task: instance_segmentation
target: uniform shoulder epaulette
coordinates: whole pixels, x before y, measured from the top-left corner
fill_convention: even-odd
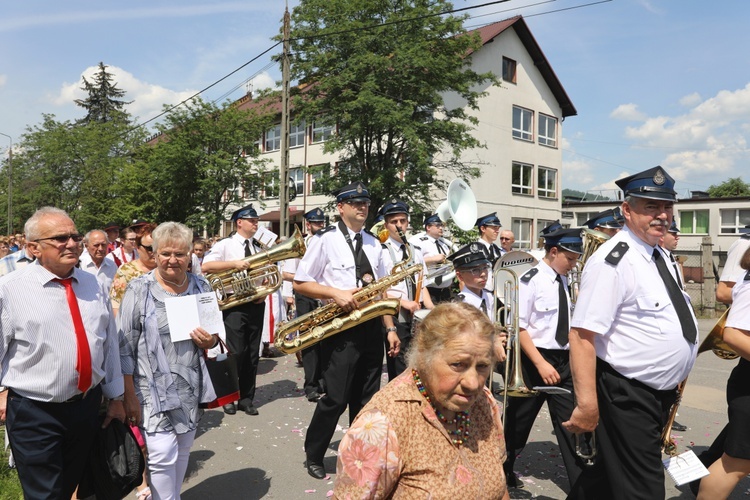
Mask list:
[[[363,232],[364,232],[378,239],[376,235],[375,235],[367,228],[363,228]]]
[[[629,245],[625,242],[620,242],[614,247],[606,257],[605,261],[613,265],[617,265],[625,254],[629,249]]]
[[[416,245],[412,244],[412,247],[417,250],[420,250],[421,252],[421,247]]]
[[[316,232],[315,236],[319,236],[324,234],[336,228],[336,226],[334,225],[330,225]]]
[[[427,236],[423,236],[418,239],[421,241],[426,241],[430,238]]]
[[[381,247],[386,250],[388,249],[387,245],[385,243],[381,243]]]
[[[464,293],[460,293],[456,295],[454,301],[457,302],[464,302],[465,298],[466,297],[462,294]]]
[[[750,281],[750,270],[748,270],[744,278],[745,281]]]
[[[520,279],[521,282],[527,283],[539,272],[538,268],[532,268],[523,275]]]

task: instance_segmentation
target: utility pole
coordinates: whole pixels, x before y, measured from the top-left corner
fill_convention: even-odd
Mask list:
[[[10,144],[8,160],[8,213],[7,228],[9,236],[13,234],[12,209],[12,145],[13,147],[12,137],[4,133],[0,133],[0,135],[7,137],[10,141]]]
[[[279,208],[280,236],[289,236],[289,160],[289,76],[290,70],[289,66],[290,34],[290,16],[287,4],[285,11],[283,22],[283,42],[282,65],[281,124],[281,156],[279,176]]]

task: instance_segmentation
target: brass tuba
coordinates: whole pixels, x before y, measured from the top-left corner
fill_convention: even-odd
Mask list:
[[[348,313],[334,302],[327,304],[291,321],[280,324],[277,330],[275,344],[276,348],[287,355],[311,346],[324,339],[380,316],[387,315],[397,315],[400,308],[400,299],[396,298],[376,300],[379,296],[398,283],[413,276],[423,270],[422,264],[415,264],[405,268],[411,257],[410,249],[406,259],[394,265],[391,274],[373,282],[354,293],[353,297],[358,304],[358,308]]]
[[[601,245],[612,237],[600,231],[588,228],[583,228],[581,232],[581,237],[583,241],[583,252],[577,263],[575,268],[568,273],[568,281],[572,305],[576,303],[581,277],[585,263]]]
[[[243,304],[261,299],[279,289],[283,280],[281,272],[275,262],[292,258],[302,257],[307,250],[299,228],[295,226],[295,231],[290,239],[283,243],[242,259],[250,264],[248,269],[240,271],[233,269],[205,275],[217,298],[220,310],[225,310]]]
[[[723,339],[723,333],[727,318],[730,308],[727,308],[714,326],[709,334],[700,345],[698,350],[698,354],[710,350],[717,356],[724,360],[731,360],[735,359],[739,356]]]

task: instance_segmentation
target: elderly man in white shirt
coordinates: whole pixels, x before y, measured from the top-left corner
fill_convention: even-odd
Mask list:
[[[94,275],[105,290],[109,291],[118,268],[114,261],[106,259],[108,244],[109,243],[105,232],[101,230],[91,230],[84,237],[84,245],[87,251],[82,254],[79,265],[81,269]]]

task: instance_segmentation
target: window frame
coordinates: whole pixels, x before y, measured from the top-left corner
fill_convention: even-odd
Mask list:
[[[516,84],[517,82],[517,62],[513,59],[503,56],[502,59],[502,69],[501,67],[502,75],[502,80],[506,82]]]
[[[312,122],[311,137],[311,144],[315,144],[325,142],[329,140],[333,136],[335,127],[334,125],[330,125],[322,119],[317,119]]]
[[[511,171],[511,191],[513,195],[529,196],[533,196],[533,173],[534,167],[533,165],[517,161],[513,161]],[[528,186],[521,184],[515,184],[514,181],[516,167],[527,168],[529,169],[528,178]],[[523,182],[523,174],[521,174],[521,182]]]
[[[289,177],[293,180],[295,187],[295,192],[297,196],[304,195],[305,177],[305,168],[301,167],[294,167],[289,169]]]
[[[685,234],[695,234],[706,235],[710,234],[710,210],[706,209],[701,210],[699,209],[692,209],[688,210],[678,210],[678,217],[680,233]],[[698,231],[698,213],[702,214],[705,218],[706,226],[704,231]],[[689,222],[689,228],[687,225]]]
[[[277,124],[266,131],[264,135],[264,151],[269,152],[280,151],[281,147],[281,125]],[[269,142],[271,142],[271,147],[269,147]]]
[[[537,140],[540,145],[556,149],[557,147],[557,118],[552,116],[541,113],[538,113],[539,117],[538,122],[538,133]],[[554,129],[552,135],[548,135],[549,129],[549,123],[553,123]]]
[[[306,121],[303,119],[297,124],[290,124],[289,144],[289,148],[295,148],[304,146],[306,137],[307,129]]]
[[[750,224],[750,208],[734,208],[730,209],[719,209],[719,215],[720,225],[719,230],[719,234],[739,234],[739,230],[745,228],[746,224]],[[732,224],[725,224],[724,219],[725,221],[724,213],[733,212],[733,220]],[[745,212],[745,214],[741,214],[741,212]]]
[[[558,177],[557,173],[558,173],[557,169],[549,168],[551,167],[537,166],[537,197],[545,199],[557,199],[558,197],[557,191],[558,185],[557,179]],[[546,187],[542,187],[542,181],[541,177],[543,173],[550,173],[550,172],[554,174],[554,188],[550,189]],[[548,176],[546,176],[545,185],[549,182]],[[550,191],[552,195],[549,195]]]
[[[525,218],[511,218],[511,228],[516,239],[514,243],[514,248],[521,249],[533,249],[532,233],[533,221],[534,220]]]
[[[512,135],[514,139],[530,142],[534,142],[534,112],[530,109],[515,105],[513,105],[512,124]],[[517,123],[516,116],[516,111],[520,111],[519,118],[521,123]],[[528,116],[528,124],[524,123],[523,116]]]

